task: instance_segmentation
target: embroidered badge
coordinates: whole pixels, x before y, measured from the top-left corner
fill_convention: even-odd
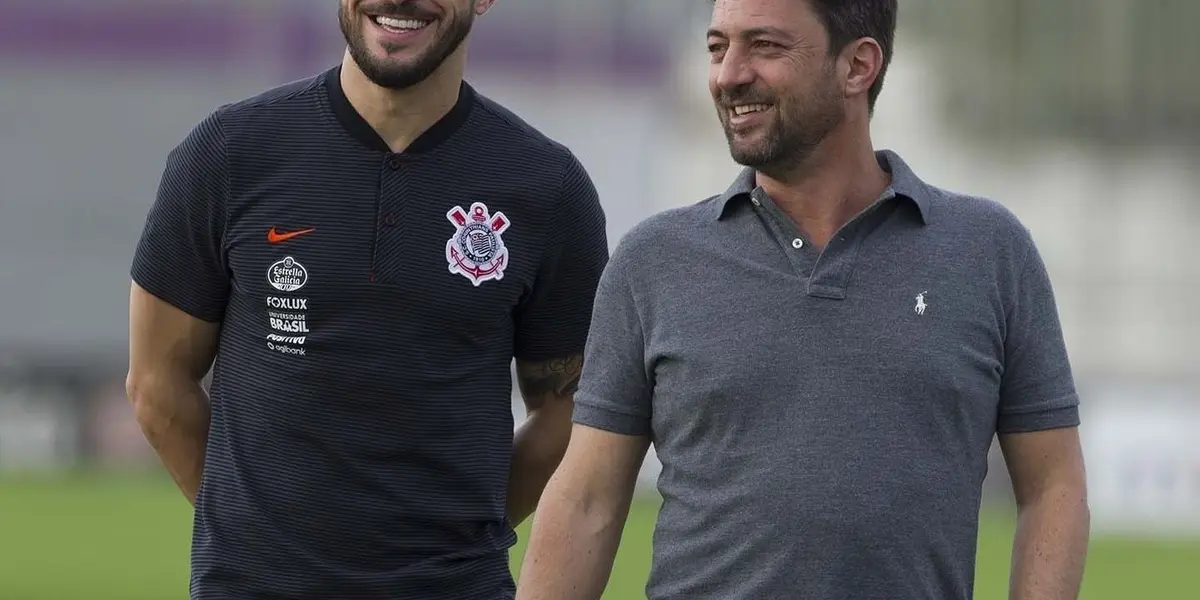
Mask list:
[[[488,280],[501,280],[508,261],[508,252],[501,235],[511,224],[501,211],[492,215],[485,204],[477,202],[471,205],[469,213],[460,206],[456,206],[447,213],[447,217],[457,229],[446,244],[446,256],[450,272],[464,276],[477,286]]]

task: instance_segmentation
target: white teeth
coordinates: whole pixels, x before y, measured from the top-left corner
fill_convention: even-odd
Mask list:
[[[763,104],[752,104],[748,105],[740,105],[733,108],[734,113],[739,116],[755,112],[765,111],[769,109],[771,105]]]
[[[397,30],[414,30],[424,28],[428,23],[427,21],[413,20],[412,19],[404,20],[383,16],[378,16],[373,18],[376,23],[388,29]]]

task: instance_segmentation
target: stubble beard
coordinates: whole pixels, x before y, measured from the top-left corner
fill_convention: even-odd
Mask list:
[[[720,116],[731,157],[736,163],[762,171],[776,170],[804,163],[843,120],[845,116],[840,96],[829,83],[823,83],[819,90],[805,98],[792,98],[780,104],[778,97],[771,102],[775,112],[772,121],[764,125],[765,129],[755,140],[739,140],[729,124],[728,111],[723,107],[742,102],[738,96],[747,96],[751,94],[738,94],[731,98],[724,95],[718,103]],[[754,102],[762,101],[762,96],[756,96]]]

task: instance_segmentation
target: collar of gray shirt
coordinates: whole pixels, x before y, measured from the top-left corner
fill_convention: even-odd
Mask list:
[[[890,150],[880,150],[875,153],[881,167],[892,175],[891,185],[884,192],[879,200],[884,200],[893,197],[900,197],[911,201],[918,207],[923,224],[930,224],[930,193],[925,184],[895,152]],[[713,210],[712,218],[717,221],[723,217],[730,202],[736,199],[746,199],[756,188],[756,171],[752,168],[746,167],[738,176],[725,192],[711,205]]]

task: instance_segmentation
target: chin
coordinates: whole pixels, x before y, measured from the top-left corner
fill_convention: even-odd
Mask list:
[[[368,47],[373,59],[383,64],[402,66],[417,62],[419,58],[427,52],[429,43],[399,45],[380,39],[369,40]]]
[[[737,164],[748,167],[758,168],[767,166],[775,163],[779,159],[766,148],[756,145],[743,145],[731,144],[729,148],[731,157]]]
[[[421,53],[415,52],[410,49],[390,53],[384,49],[380,49],[375,52],[371,58],[371,62],[379,69],[389,73],[403,73],[413,70],[420,63]]]
[[[763,144],[758,140],[748,140],[744,138],[732,137],[728,139],[728,148],[731,155],[738,162],[744,164],[742,160],[744,158],[751,159],[763,155]]]

